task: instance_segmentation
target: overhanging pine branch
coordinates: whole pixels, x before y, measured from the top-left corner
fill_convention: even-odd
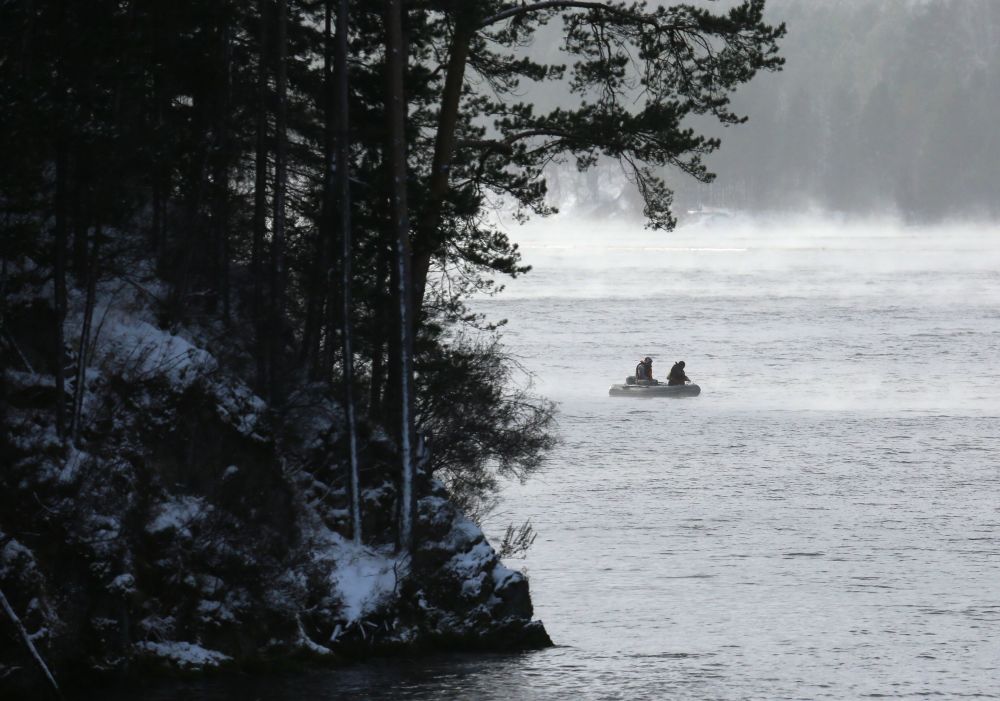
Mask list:
[[[541,2],[511,7],[484,19],[480,23],[479,28],[482,29],[503,20],[547,9],[580,9],[597,10],[619,16],[623,16],[638,21],[655,26],[661,29],[672,29],[677,27],[660,27],[655,20],[649,17],[616,7],[603,2],[562,0],[546,0]]]

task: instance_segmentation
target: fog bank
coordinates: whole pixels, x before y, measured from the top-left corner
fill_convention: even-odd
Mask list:
[[[706,160],[718,179],[705,186],[677,171],[662,172],[675,193],[679,213],[705,205],[758,212],[819,209],[853,215],[890,214],[908,222],[938,222],[954,217],[995,218],[1000,212],[1000,135],[995,125],[1000,108],[1000,3],[989,0],[853,0],[821,3],[802,0],[769,0],[766,11],[773,22],[787,22],[788,32],[781,49],[787,61],[783,72],[760,74],[734,94],[735,111],[749,116],[747,123],[724,129],[707,117],[691,123],[696,129],[722,138],[722,148]],[[569,165],[549,171],[553,203],[578,212],[598,216],[608,212],[641,217],[641,201],[615,164],[609,164],[581,175]]]

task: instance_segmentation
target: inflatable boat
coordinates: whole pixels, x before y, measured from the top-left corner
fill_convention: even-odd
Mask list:
[[[657,397],[683,397],[698,396],[701,390],[697,384],[674,385],[668,385],[664,383],[652,385],[644,385],[627,383],[625,384],[613,384],[608,391],[610,396],[648,398]]]

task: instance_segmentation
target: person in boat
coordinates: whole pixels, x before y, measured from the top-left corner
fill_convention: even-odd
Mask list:
[[[652,375],[652,360],[650,357],[646,357],[636,366],[635,375],[637,384],[646,385],[657,384]]]
[[[679,361],[672,366],[668,378],[668,385],[671,386],[683,385],[691,380],[686,375],[684,370],[685,366],[685,361]]]

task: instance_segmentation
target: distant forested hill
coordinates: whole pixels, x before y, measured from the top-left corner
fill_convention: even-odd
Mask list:
[[[740,93],[737,105],[752,117],[744,127],[729,130],[722,150],[712,159],[721,196],[735,206],[776,208],[807,203],[858,213],[894,208],[910,218],[936,218],[954,215],[996,215],[1000,210],[1000,133],[997,129],[1000,95],[1000,3],[984,0],[804,2],[800,0],[773,0],[768,11],[788,22],[789,33],[785,43],[786,66],[782,74],[766,75]]]

